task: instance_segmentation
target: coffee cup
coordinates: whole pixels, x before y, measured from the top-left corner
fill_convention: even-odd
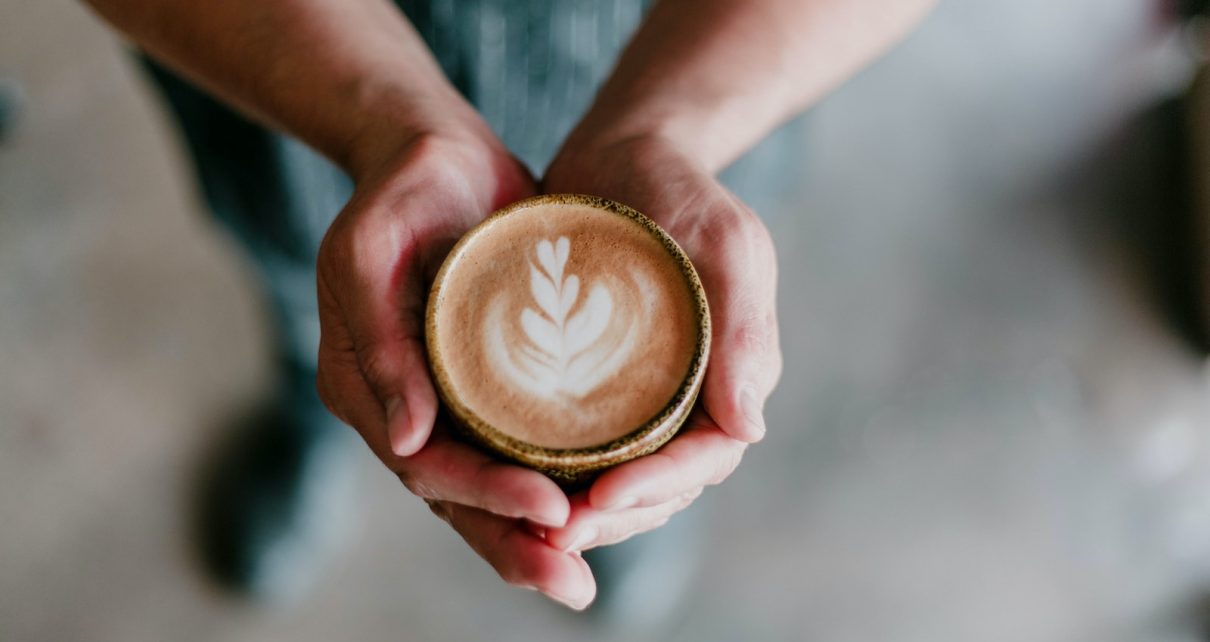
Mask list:
[[[623,204],[591,195],[559,194],[529,198],[499,209],[459,240],[442,265],[431,290],[426,313],[426,344],[436,389],[455,426],[473,441],[513,462],[534,468],[563,483],[580,483],[608,467],[655,451],[674,435],[690,413],[705,375],[711,336],[709,310],[700,279],[683,249],[651,219]]]

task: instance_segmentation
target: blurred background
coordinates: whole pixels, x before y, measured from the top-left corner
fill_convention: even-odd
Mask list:
[[[1180,26],[1162,4],[1149,0],[967,0],[945,4],[900,47],[813,109],[792,133],[806,158],[795,182],[762,211],[779,245],[785,376],[770,405],[769,435],[726,484],[707,492],[706,555],[692,594],[656,640],[1185,642],[1206,639],[1210,597],[1210,365],[1194,309],[1185,91],[1199,64],[1201,28]],[[0,640],[632,640],[503,583],[365,452],[367,507],[351,541],[317,590],[291,606],[257,606],[226,595],[201,573],[189,530],[199,465],[230,419],[269,391],[268,329],[245,259],[202,211],[178,136],[117,38],[70,0],[0,0],[0,87],[18,107],[0,139]]]

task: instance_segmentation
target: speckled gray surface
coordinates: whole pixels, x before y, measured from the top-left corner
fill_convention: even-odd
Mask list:
[[[709,557],[688,609],[660,640],[1189,641],[1196,639],[1182,615],[1210,583],[1210,374],[1156,304],[1140,220],[1157,221],[1171,194],[1162,174],[1164,112],[1141,119],[1189,71],[1150,3],[1131,0],[973,0],[945,5],[906,44],[816,108],[800,130],[805,161],[786,198],[763,205],[780,248],[786,376],[770,407],[770,435],[727,484],[709,493]],[[263,392],[268,369],[259,309],[233,247],[200,216],[168,128],[110,36],[67,0],[0,0],[0,75],[20,80],[27,107],[0,156],[0,640],[513,640],[616,639],[524,592],[508,590],[439,522],[366,457],[366,515],[352,544],[316,592],[294,607],[259,609],[231,602],[200,578],[186,539],[192,471],[224,419]]]

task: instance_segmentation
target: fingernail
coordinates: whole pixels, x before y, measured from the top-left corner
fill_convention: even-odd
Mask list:
[[[750,428],[753,430],[758,438],[763,437],[766,431],[766,427],[764,419],[762,406],[755,393],[755,389],[751,387],[745,387],[741,394],[740,403],[740,408],[743,415]]]
[[[546,595],[572,609],[577,611],[581,611],[587,608],[593,602],[593,595],[590,591],[586,596],[582,590],[580,595],[575,597],[559,593],[551,592],[547,592]]]
[[[529,521],[545,527],[556,528],[563,528],[566,524],[566,515],[552,518],[549,514],[534,513],[523,516]]]
[[[400,430],[399,421],[404,410],[401,396],[392,396],[387,401],[385,405],[386,423],[390,445],[393,452],[398,455],[405,456],[410,453],[404,452],[402,435]]]
[[[623,496],[603,508],[603,510],[610,511],[622,510],[636,506],[639,502],[638,498],[634,496]]]
[[[576,611],[582,611],[592,602],[581,599],[575,599],[551,593],[546,593],[549,597]]]
[[[563,548],[564,551],[580,551],[586,546],[595,540],[598,534],[598,528],[590,526],[584,528],[572,539],[571,543]]]

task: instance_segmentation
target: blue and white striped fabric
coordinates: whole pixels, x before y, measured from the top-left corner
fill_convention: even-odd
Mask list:
[[[451,81],[479,110],[509,149],[540,175],[565,136],[585,110],[622,49],[639,24],[647,4],[646,0],[401,0],[397,3],[422,35]]]
[[[427,43],[450,80],[480,112],[514,154],[540,175],[568,132],[584,112],[624,46],[642,20],[648,0],[398,0],[398,5]],[[250,122],[161,67],[144,60],[181,125],[207,206],[249,250],[272,300],[280,339],[279,354],[301,372],[313,371],[318,333],[313,264],[323,235],[352,192],[352,183],[339,169],[300,142]],[[775,166],[784,165],[779,150],[768,150],[725,172],[724,181],[744,199],[766,193]]]

